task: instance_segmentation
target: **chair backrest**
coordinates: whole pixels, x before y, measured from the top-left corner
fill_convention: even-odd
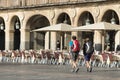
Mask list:
[[[101,54],[103,58],[103,61],[107,61],[108,55],[107,53],[103,53]]]
[[[108,56],[111,62],[112,60],[113,62],[113,54],[108,54]]]
[[[54,52],[54,57],[57,59],[59,59],[59,53],[58,52]]]
[[[41,50],[41,52],[42,58],[46,58],[46,51],[45,50]]]

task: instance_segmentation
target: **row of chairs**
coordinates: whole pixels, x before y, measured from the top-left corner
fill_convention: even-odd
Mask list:
[[[93,66],[104,67],[115,67],[119,68],[120,66],[120,55],[112,53],[108,53],[104,52],[105,53],[97,54],[98,55],[94,54],[93,55],[91,59],[92,59],[92,64]]]
[[[9,51],[0,51],[0,62],[5,63],[30,63],[34,64],[32,63],[41,64],[71,64],[71,54],[70,56],[69,52],[60,51],[46,50],[25,50],[19,51],[17,50],[13,51],[15,50],[11,50]],[[102,53],[100,54],[93,54],[91,60],[92,66],[99,67],[120,67],[120,57],[119,57],[120,55],[116,55],[112,53]],[[85,62],[83,54],[80,52],[78,59],[78,64],[81,66],[85,66]]]
[[[0,51],[0,62],[5,63],[31,63],[46,64],[65,64],[63,63],[64,61],[62,60],[66,60],[66,59],[69,55],[64,57],[63,52],[62,51],[58,51],[46,50],[21,50],[23,51],[15,50],[11,50],[9,51]]]

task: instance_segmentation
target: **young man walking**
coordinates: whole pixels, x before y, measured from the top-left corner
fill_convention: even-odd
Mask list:
[[[79,70],[77,59],[78,59],[80,48],[80,44],[78,40],[77,41],[76,36],[72,36],[73,43],[72,48],[72,72],[76,72],[76,74]]]

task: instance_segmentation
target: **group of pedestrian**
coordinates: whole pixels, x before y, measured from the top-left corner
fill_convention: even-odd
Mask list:
[[[79,71],[78,60],[79,53],[82,48],[83,50],[83,52],[86,65],[87,71],[88,72],[92,72],[92,66],[90,62],[90,59],[92,55],[94,50],[92,41],[89,40],[89,38],[86,38],[82,47],[81,49],[79,41],[76,39],[76,36],[72,36],[72,41],[69,42],[69,49],[71,56],[72,61],[71,66],[72,64],[72,70],[70,71],[78,73],[77,72]]]

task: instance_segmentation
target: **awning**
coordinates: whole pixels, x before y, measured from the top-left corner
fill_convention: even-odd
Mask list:
[[[67,24],[61,23],[59,24],[53,25],[41,28],[33,30],[31,31],[45,31],[58,32],[56,31],[64,32],[73,31],[71,30],[72,26]]]
[[[59,24],[53,25],[41,28],[33,30],[32,31],[34,32],[39,31],[43,32],[42,31],[46,32],[44,31],[48,32],[46,31],[53,32],[61,32],[59,33],[67,32],[71,32],[72,30],[72,26],[67,24],[61,23]],[[62,42],[63,38],[61,34],[61,51],[62,49]],[[66,39],[66,38],[65,37],[65,39]]]
[[[103,33],[102,38],[102,52],[104,49],[104,37],[105,33],[104,32],[108,30],[120,30],[120,25],[108,23],[109,22],[98,22],[100,23],[88,24],[90,25],[81,26],[73,28],[72,27],[73,31],[93,31],[98,30],[102,31],[102,35]]]
[[[82,26],[81,26],[73,28],[72,27],[73,31],[88,31],[101,30],[120,30],[120,25],[108,23],[109,22],[102,22],[98,23],[88,25]]]

